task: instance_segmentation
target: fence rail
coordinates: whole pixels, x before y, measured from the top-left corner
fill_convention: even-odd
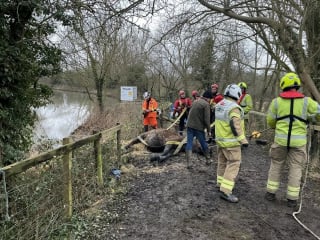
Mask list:
[[[69,138],[64,138],[62,146],[55,149],[4,167],[0,169],[0,176],[1,180],[0,189],[0,211],[1,215],[0,228],[2,235],[1,239],[49,239],[62,224],[71,220],[75,208],[83,210],[90,200],[94,201],[93,197],[88,195],[96,193],[101,195],[101,188],[104,184],[104,178],[109,177],[110,169],[106,169],[112,158],[118,167],[121,163],[121,128],[124,127],[120,124],[114,127],[74,142]],[[47,215],[47,219],[42,219],[43,215]],[[93,146],[86,147],[93,142]],[[93,152],[92,156],[86,152]],[[47,163],[51,166],[46,168]],[[22,226],[26,226],[24,230]]]

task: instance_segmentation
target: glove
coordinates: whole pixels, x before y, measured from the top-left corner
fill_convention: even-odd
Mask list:
[[[241,145],[241,148],[246,148],[250,145],[247,143],[245,143]]]

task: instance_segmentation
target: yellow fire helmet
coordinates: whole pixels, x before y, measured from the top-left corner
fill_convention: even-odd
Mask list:
[[[241,88],[247,89],[247,84],[245,82],[241,82],[237,84],[239,85],[238,86]]]
[[[301,81],[297,74],[296,74],[292,72],[286,74],[281,78],[280,83],[280,88],[283,90],[287,88],[295,87],[299,88],[301,85]]]

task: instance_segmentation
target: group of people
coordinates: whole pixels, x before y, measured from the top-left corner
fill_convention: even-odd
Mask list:
[[[184,90],[179,92],[179,98],[174,104],[174,111],[182,114],[186,114],[187,141],[186,150],[186,159],[189,164],[192,151],[192,143],[195,136],[198,139],[206,159],[210,159],[205,133],[206,131],[209,137],[214,134],[214,139],[218,147],[217,155],[218,159],[217,174],[217,186],[220,190],[220,197],[234,204],[240,200],[232,193],[235,186],[235,180],[239,172],[241,160],[241,149],[248,146],[249,144],[245,134],[245,120],[249,112],[253,106],[251,97],[247,92],[247,83],[241,82],[238,84],[231,84],[226,87],[223,94],[218,94],[218,84],[213,84],[210,90],[205,91],[201,97],[197,91],[192,91],[193,100],[186,98]],[[320,105],[310,97],[306,97],[298,91],[302,83],[296,73],[288,73],[281,78],[280,85],[282,92],[277,98],[273,99],[269,107],[267,117],[267,122],[270,127],[275,129],[275,138],[270,150],[271,162],[268,177],[265,198],[270,201],[276,200],[276,193],[280,185],[280,177],[282,168],[287,160],[289,167],[287,190],[287,202],[289,207],[296,207],[300,192],[300,187],[303,169],[305,165],[307,157],[306,149],[307,139],[307,131],[308,117],[313,116],[320,120]],[[183,131],[184,125],[179,124],[179,130]],[[212,124],[214,121],[214,130],[212,133]]]

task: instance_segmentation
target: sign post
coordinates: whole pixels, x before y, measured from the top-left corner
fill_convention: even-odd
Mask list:
[[[121,86],[121,90],[120,99],[122,101],[133,101],[137,99],[137,87],[135,86]]]

